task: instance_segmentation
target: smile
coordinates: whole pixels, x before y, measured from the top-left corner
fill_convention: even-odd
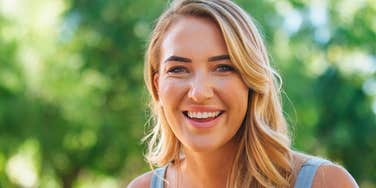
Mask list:
[[[224,112],[224,111],[201,112],[185,111],[183,113],[184,115],[193,127],[200,128],[207,128],[212,127],[216,125],[220,117]]]
[[[188,112],[186,113],[189,118],[201,119],[214,118],[220,115],[221,112],[219,111],[215,112]]]

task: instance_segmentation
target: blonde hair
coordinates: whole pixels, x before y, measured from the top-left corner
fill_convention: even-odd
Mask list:
[[[162,166],[179,159],[181,144],[167,124],[163,111],[158,104],[158,96],[153,81],[154,74],[158,72],[160,60],[160,48],[164,35],[172,23],[182,16],[191,16],[209,18],[218,24],[226,43],[231,61],[239,71],[245,84],[250,88],[250,94],[248,100],[248,110],[244,121],[237,134],[239,138],[239,144],[231,170],[228,176],[227,187],[290,187],[293,168],[287,125],[281,108],[280,89],[281,80],[279,76],[270,65],[268,55],[261,36],[250,16],[236,4],[229,0],[174,0],[159,18],[152,33],[149,45],[146,53],[144,74],[147,87],[152,96],[150,105],[154,122],[154,126],[151,131],[145,138],[148,142],[148,149],[146,158],[151,165]]]

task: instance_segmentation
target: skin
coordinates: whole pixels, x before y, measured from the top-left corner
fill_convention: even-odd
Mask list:
[[[313,180],[311,188],[357,188],[359,187],[353,177],[347,171],[347,170],[340,166],[336,164],[332,163],[326,163],[319,166],[321,167],[318,168]],[[293,152],[293,159],[296,165],[294,168],[297,169],[296,172],[298,174],[299,170],[304,163],[304,162],[308,160],[311,156],[301,153],[297,152]],[[295,183],[295,179],[294,179],[293,183],[294,184]],[[296,173],[295,176],[297,175]]]
[[[241,125],[247,109],[248,88],[243,82],[239,74],[229,59],[227,49],[220,31],[214,23],[207,19],[200,19],[192,17],[184,17],[172,25],[162,44],[162,61],[159,74],[155,74],[155,83],[166,118],[170,127],[183,145],[186,152],[204,153],[209,152],[214,152],[229,143]],[[185,111],[194,112],[220,112],[221,114],[214,120],[208,123],[208,127],[205,128],[194,126],[196,122],[189,118],[184,113]],[[185,62],[179,59],[168,60],[177,56],[186,58],[189,62]]]
[[[227,174],[231,167],[237,145],[235,141],[235,135],[243,120],[247,109],[248,88],[242,80],[239,74],[233,66],[230,59],[226,58],[228,51],[221,33],[217,25],[212,20],[194,17],[180,17],[167,31],[161,46],[161,61],[159,73],[154,76],[154,83],[158,92],[159,102],[162,106],[169,126],[182,144],[185,156],[180,165],[172,164],[167,168],[166,178],[169,184],[164,187],[225,187]],[[352,178],[344,169],[334,165],[324,165],[319,168],[314,180],[314,187],[323,187],[320,185],[328,185],[328,187],[357,187]],[[209,127],[198,127],[183,113],[186,111],[221,111],[221,115],[214,121],[208,123]],[[132,181],[128,186],[129,188],[150,187],[152,172],[148,172]],[[304,161],[304,157],[293,153],[297,161],[301,161],[300,166]]]
[[[236,69],[229,58],[227,48],[218,26],[212,20],[193,17],[182,17],[171,26],[165,36],[161,46],[161,61],[159,73],[154,76],[154,83],[158,92],[159,99],[165,113],[166,119],[172,130],[182,144],[185,156],[178,173],[185,175],[179,177],[179,185],[183,184],[192,187],[224,187],[226,178],[226,173],[229,169],[237,143],[232,140],[240,127],[247,111],[248,88],[244,83]],[[219,116],[205,124],[205,128],[200,126],[202,122],[188,117],[183,113],[187,111],[192,112],[220,112]]]

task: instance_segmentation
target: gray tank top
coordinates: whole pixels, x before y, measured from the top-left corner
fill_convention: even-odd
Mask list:
[[[295,183],[294,188],[310,188],[312,185],[314,177],[319,166],[324,163],[330,163],[329,161],[319,158],[312,158],[308,160],[302,165],[302,166],[299,172]],[[150,188],[164,188],[164,180],[167,166],[165,166],[154,170],[154,171],[152,176]]]

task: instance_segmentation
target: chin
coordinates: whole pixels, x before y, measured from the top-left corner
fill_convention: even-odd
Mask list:
[[[220,144],[213,143],[212,141],[204,141],[206,142],[200,141],[195,141],[197,142],[192,142],[188,144],[183,144],[183,146],[184,148],[189,150],[193,152],[211,152],[217,150],[220,146]]]

